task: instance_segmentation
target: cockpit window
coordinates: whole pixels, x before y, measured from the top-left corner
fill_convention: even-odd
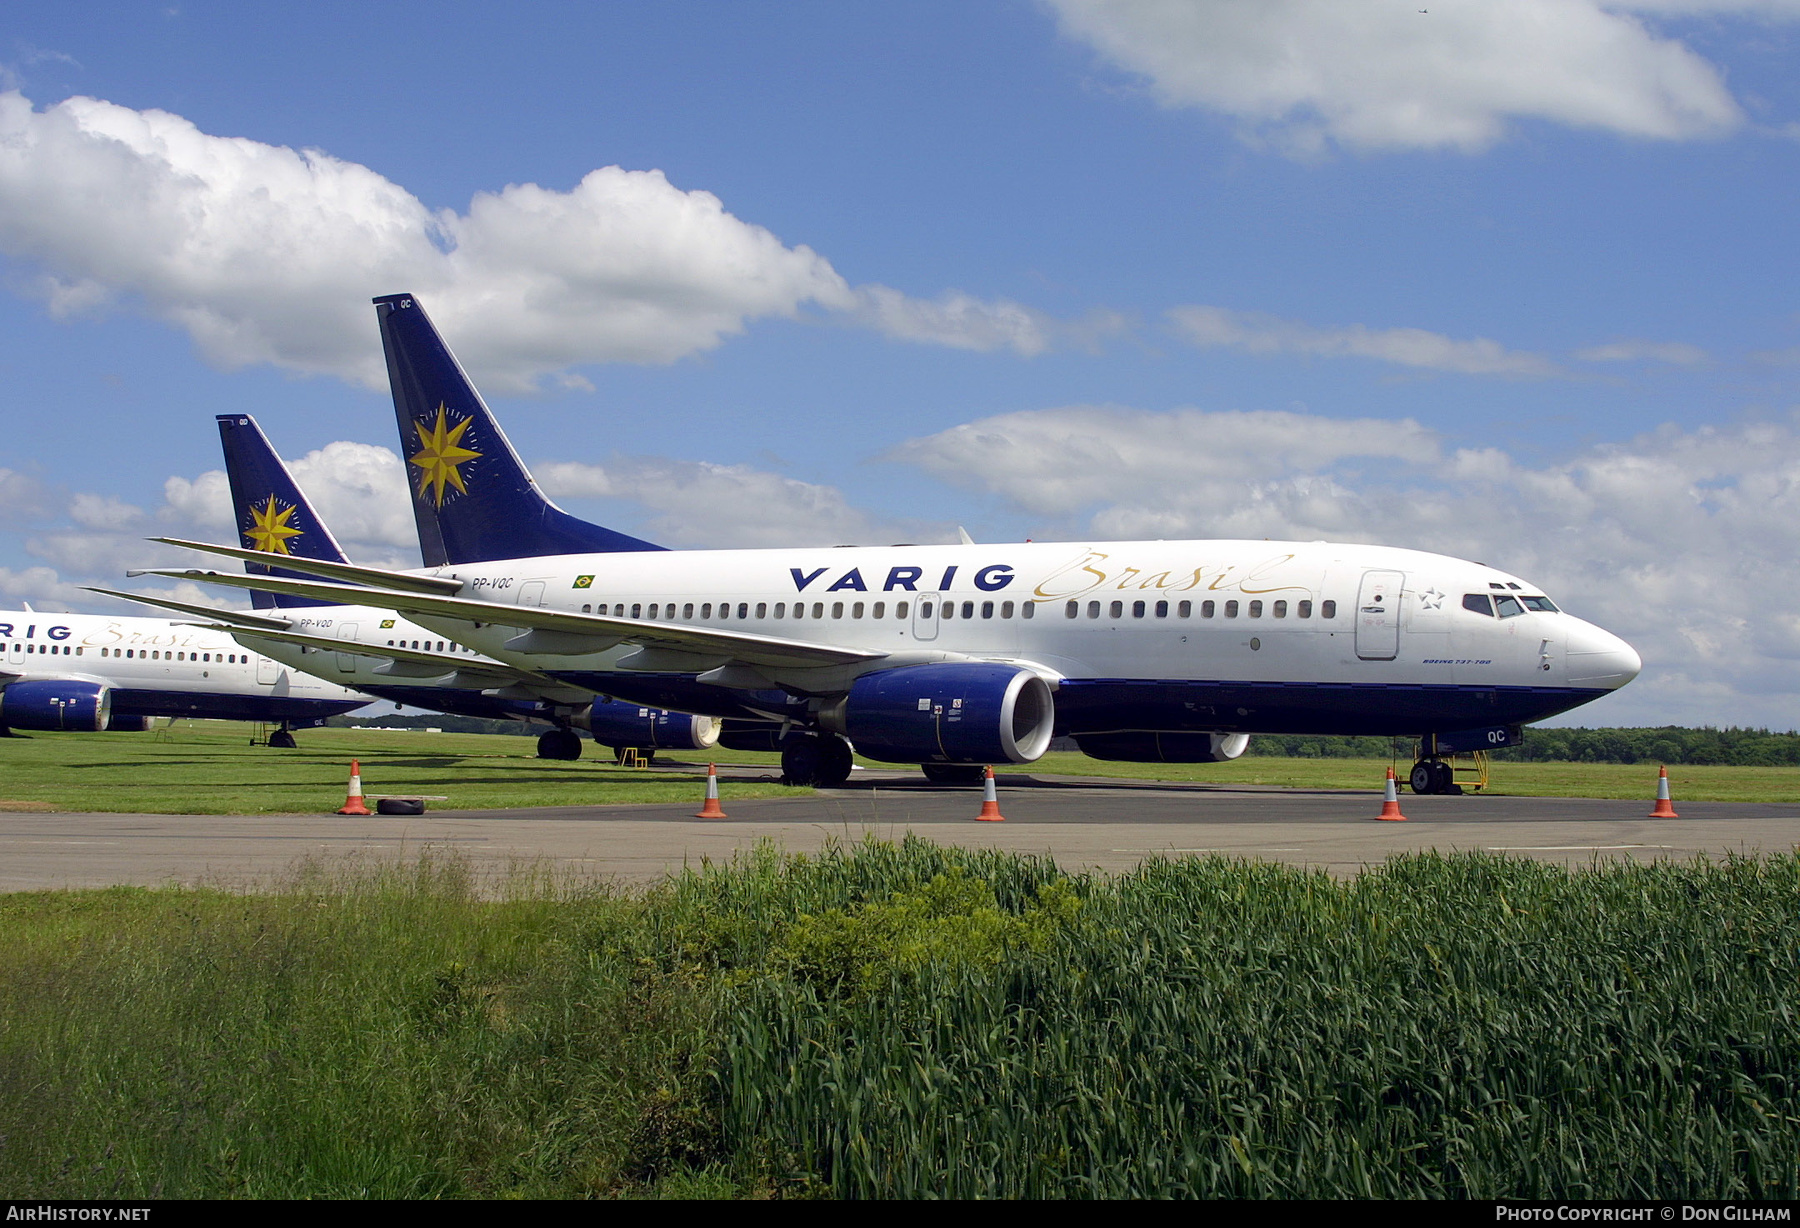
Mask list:
[[[1462,603],[1464,609],[1491,617],[1493,613],[1489,597],[1485,594],[1472,593],[1464,595]]]
[[[1546,597],[1540,596],[1522,596],[1521,600],[1527,609],[1546,612],[1559,612],[1558,608]]]
[[[1503,619],[1523,614],[1525,611],[1518,599],[1508,594],[1497,594],[1494,598],[1498,617]]]

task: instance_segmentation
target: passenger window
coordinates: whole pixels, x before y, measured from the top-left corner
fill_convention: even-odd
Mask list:
[[[1264,604],[1261,600],[1252,600],[1249,604],[1249,616],[1253,618],[1258,618],[1262,617]]]
[[[1236,618],[1239,613],[1239,601],[1235,600],[1229,600],[1225,603],[1224,612],[1226,618]]]
[[[792,617],[796,619],[803,619],[805,616],[805,604],[802,602],[796,602],[793,608]]]
[[[712,618],[713,607],[711,603],[703,603],[701,607],[701,613],[700,617],[704,620]]]
[[[1109,607],[1109,616],[1113,619],[1120,619],[1123,615],[1123,603],[1120,601],[1112,601]]]
[[[851,617],[854,619],[863,619],[865,607],[863,602],[854,602],[851,608]]]
[[[1155,609],[1155,616],[1159,618],[1166,618],[1169,613],[1169,603],[1165,600],[1156,602]]]
[[[1288,611],[1288,603],[1284,600],[1279,600],[1273,603],[1272,612],[1274,618],[1286,618]]]
[[[1134,618],[1142,618],[1146,616],[1147,608],[1146,602],[1140,600],[1133,603],[1132,612]]]
[[[767,603],[758,603],[756,607],[756,619],[761,620],[766,618],[768,608]]]
[[[634,603],[631,608],[631,618],[636,619],[641,618],[641,604]]]
[[[878,620],[885,617],[885,602],[875,602],[872,609],[871,617]]]
[[[974,617],[974,602],[965,600],[962,604],[961,618],[969,619]]]
[[[1191,617],[1192,607],[1191,601],[1185,601],[1180,602],[1177,608],[1177,613],[1179,617],[1185,619]]]
[[[779,619],[785,617],[787,608],[785,602],[775,604],[774,611],[774,618]]]
[[[1021,617],[1027,619],[1033,618],[1035,613],[1035,603],[1028,601],[1021,604]]]
[[[1065,613],[1067,618],[1073,619],[1077,617],[1079,612],[1079,602],[1071,600],[1066,603]]]
[[[1336,612],[1336,604],[1334,600],[1327,600],[1321,603],[1321,618],[1328,620],[1335,618]]]
[[[995,608],[995,603],[991,601],[984,601],[981,606],[981,617],[984,619],[993,619]]]
[[[658,618],[659,610],[659,603],[653,603],[648,606],[647,617],[650,621]]]
[[[1101,605],[1099,601],[1095,600],[1088,603],[1088,617],[1091,619],[1097,619],[1100,613]]]
[[[1465,594],[1462,600],[1462,605],[1465,610],[1492,617],[1493,613],[1490,600],[1486,594],[1478,593]]]
[[[821,602],[814,602],[812,609],[812,618],[821,620],[824,616],[824,604]]]
[[[1202,617],[1208,619],[1215,617],[1216,611],[1216,603],[1212,600],[1207,600],[1202,603]]]
[[[844,603],[840,602],[833,602],[831,617],[834,619],[841,619],[844,614]]]
[[[1001,604],[1001,617],[1008,620],[1014,616],[1014,602],[1008,601]]]
[[[1297,609],[1296,613],[1298,618],[1307,619],[1311,617],[1312,613],[1312,602],[1309,600],[1301,600],[1297,605]]]
[[[955,603],[947,601],[942,603],[940,614],[941,618],[948,620],[955,618]]]
[[[919,614],[922,619],[930,619],[933,615],[933,603],[929,602],[923,602],[919,608]],[[899,616],[904,617],[904,602],[897,607],[900,612]]]
[[[895,617],[902,620],[906,618],[908,613],[908,603],[904,602],[897,602],[895,606]],[[928,604],[922,608],[922,613],[924,617],[930,617],[930,607]]]
[[[683,620],[691,620],[694,616],[694,607],[692,603],[686,603],[683,607],[682,616]]]

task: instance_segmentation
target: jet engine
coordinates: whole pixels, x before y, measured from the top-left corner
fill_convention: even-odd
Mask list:
[[[821,713],[821,723],[847,736],[861,755],[890,762],[987,764],[1032,762],[1045,752],[1053,734],[1054,704],[1049,686],[1036,673],[1011,665],[966,662],[909,666],[865,674],[856,679],[841,706],[830,714]]]
[[[574,724],[591,732],[596,742],[615,748],[628,747],[644,749],[705,750],[719,742],[721,722],[718,718],[673,712],[616,701],[601,700],[573,718]]]
[[[72,680],[30,680],[13,683],[0,692],[0,725],[23,730],[97,732],[106,729],[110,718],[111,692],[104,684],[94,681]]]
[[[1102,760],[1128,762],[1209,763],[1229,761],[1243,755],[1249,743],[1249,735],[1240,733],[1125,732],[1100,734],[1077,734],[1074,739],[1081,751],[1090,757]]]

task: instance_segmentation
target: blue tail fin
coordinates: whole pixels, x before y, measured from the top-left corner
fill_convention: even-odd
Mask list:
[[[432,567],[519,557],[657,550],[661,547],[573,517],[553,505],[540,490],[468,378],[413,295],[403,294],[375,298],[401,441],[401,454],[406,462],[424,563]]]
[[[350,562],[311,506],[288,470],[252,417],[233,414],[217,416],[237,527],[244,547],[280,555],[334,562]],[[326,603],[305,599],[252,591],[253,604],[257,609],[307,607]],[[246,562],[246,572],[302,579],[313,579],[305,574]]]

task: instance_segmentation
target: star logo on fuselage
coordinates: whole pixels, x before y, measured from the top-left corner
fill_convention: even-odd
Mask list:
[[[1429,610],[1436,610],[1441,609],[1445,594],[1436,589],[1435,585],[1420,593],[1423,608]]]
[[[302,535],[304,531],[287,523],[298,508],[293,504],[282,505],[272,493],[261,507],[252,504],[247,513],[251,525],[242,532],[249,548],[262,552],[285,555],[291,554],[287,544],[289,539]]]
[[[463,463],[479,458],[482,454],[461,445],[461,438],[473,420],[471,416],[452,425],[447,422],[446,406],[440,402],[434,427],[423,421],[414,421],[422,449],[407,459],[408,463],[419,470],[418,497],[424,497],[428,491],[432,493],[435,507],[442,507],[446,485],[461,493],[468,493],[459,468]]]

